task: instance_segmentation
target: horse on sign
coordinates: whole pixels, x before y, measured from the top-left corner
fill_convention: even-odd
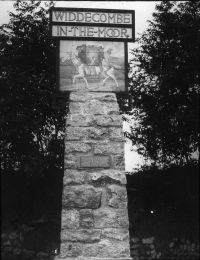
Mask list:
[[[86,84],[87,87],[89,87],[87,78],[94,78],[99,80],[103,75],[104,78],[102,82],[103,86],[109,78],[113,79],[117,87],[118,87],[118,83],[115,76],[114,71],[115,73],[115,69],[120,69],[121,67],[117,65],[112,63],[112,59],[111,55],[112,49],[110,48],[106,51],[105,52],[102,46],[97,46],[91,45],[89,46],[83,45],[79,46],[77,46],[75,55],[72,59],[72,62],[76,68],[77,74],[75,74],[73,78],[73,83],[75,84],[77,79],[83,79]]]

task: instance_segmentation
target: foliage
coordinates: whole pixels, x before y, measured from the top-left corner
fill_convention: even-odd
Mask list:
[[[199,259],[199,171],[199,164],[195,163],[191,163],[183,166],[173,165],[166,169],[155,169],[155,167],[147,167],[134,174],[127,175],[127,183],[128,205],[131,244],[130,245],[132,256],[138,255],[140,259],[169,259]]]
[[[48,164],[52,163],[61,167],[63,153],[62,132],[64,125],[64,114],[62,109],[54,109],[52,106],[52,98],[55,94],[56,70],[55,66],[56,62],[56,55],[55,44],[50,37],[48,11],[53,4],[52,2],[45,3],[40,1],[23,1],[19,0],[14,3],[15,12],[10,13],[10,20],[8,24],[4,24],[1,28],[0,54],[1,68],[0,73],[1,95],[0,103],[1,127],[1,165],[4,170],[9,169],[24,169],[32,174]]]
[[[133,56],[130,73],[131,74],[130,91],[133,101],[133,108],[132,115],[136,122],[127,135],[138,148],[138,152],[148,159],[154,164],[169,165],[170,163],[183,164],[192,160],[192,154],[198,150],[199,130],[198,126],[199,108],[200,63],[199,55],[200,51],[200,1],[194,1],[179,2],[171,1],[164,1],[156,5],[156,10],[153,14],[153,20],[149,22],[148,29],[141,36],[138,40],[138,46],[132,52]]]
[[[133,201],[137,198],[140,205],[147,214],[149,214],[150,210],[154,210],[156,215],[163,213],[163,215],[169,214],[186,215],[198,215],[198,208],[199,198],[198,194],[199,168],[199,163],[190,163],[183,166],[172,165],[166,169],[160,169],[153,167],[146,167],[146,169],[142,169],[136,173],[127,175],[127,189],[134,193],[131,197]],[[133,215],[135,214],[134,211],[138,213],[137,203],[133,203]]]

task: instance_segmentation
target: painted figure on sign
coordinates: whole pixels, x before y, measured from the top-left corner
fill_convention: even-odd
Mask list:
[[[102,62],[104,58],[104,50],[102,46],[100,44],[97,48],[95,55],[93,53],[93,56],[91,60],[90,66],[94,66],[95,71],[95,75],[99,76],[100,77],[103,71],[102,64]]]
[[[82,45],[76,47],[76,52],[74,57],[72,61],[77,70],[77,74],[73,76],[73,83],[75,84],[77,79],[83,79],[86,84],[87,88],[89,87],[88,82],[88,78],[93,76],[94,77],[99,77],[102,73],[103,69],[102,68],[102,61],[104,57],[103,47],[101,46],[98,47],[94,46],[90,46]]]
[[[104,54],[104,59],[102,64],[103,66],[103,72],[105,76],[104,80],[103,81],[103,85],[105,85],[105,83],[109,78],[113,79],[117,87],[119,87],[119,86],[114,73],[115,69],[119,69],[121,67],[115,64],[113,64],[111,55],[112,51],[111,47],[110,49],[109,47],[108,49]]]
[[[86,46],[84,45],[80,46],[77,46],[76,50],[75,59],[73,60],[74,66],[75,64],[78,68],[78,74],[75,75],[73,79],[73,83],[77,82],[76,81],[76,79],[83,79],[86,84],[87,88],[88,86],[88,82],[86,78],[87,70],[87,63],[86,50]]]

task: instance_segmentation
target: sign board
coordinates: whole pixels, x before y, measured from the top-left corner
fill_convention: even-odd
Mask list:
[[[77,39],[84,40],[92,40],[96,39],[101,40],[101,39],[111,41],[135,41],[135,15],[134,11],[128,10],[89,9],[67,8],[52,8],[50,13],[51,29],[51,33],[52,37],[60,39],[69,39],[73,40]]]
[[[52,37],[58,40],[57,71],[58,85],[59,91],[63,92],[68,91],[78,91],[82,90],[89,91],[125,92],[127,88],[127,41],[135,41],[135,11],[127,10],[94,9],[66,8],[51,8],[50,15],[50,28]]]

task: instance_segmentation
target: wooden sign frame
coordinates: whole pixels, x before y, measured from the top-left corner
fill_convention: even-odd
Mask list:
[[[101,26],[105,27],[124,28],[128,28],[132,29],[132,38],[113,38],[83,37],[72,37],[68,36],[68,37],[63,36],[61,37],[57,36],[51,36],[59,40],[86,40],[95,41],[93,40],[102,41],[113,41],[122,42],[120,41],[129,42],[134,42],[135,40],[135,10],[128,10],[104,9],[84,8],[67,8],[57,7],[53,7],[51,8],[50,9],[50,29],[51,35],[52,35],[52,31],[53,25],[67,25],[82,26],[86,26],[101,27]],[[52,20],[53,15],[53,11],[57,11],[84,12],[95,12],[110,13],[119,14],[123,13],[124,14],[131,14],[132,16],[132,24],[120,24],[100,23],[84,23],[74,22],[76,23],[70,22],[53,22]]]

